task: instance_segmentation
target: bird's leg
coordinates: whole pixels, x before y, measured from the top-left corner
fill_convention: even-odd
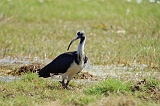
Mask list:
[[[68,87],[68,85],[71,80],[73,77],[73,75],[68,75],[68,78],[66,84],[67,89]]]
[[[63,88],[67,88],[66,83],[65,85],[65,80],[68,76],[64,73],[63,75],[62,73],[62,84]]]
[[[65,80],[64,78],[62,81],[62,86],[65,88],[66,87]]]
[[[67,81],[66,84],[66,86],[67,88],[70,81]]]

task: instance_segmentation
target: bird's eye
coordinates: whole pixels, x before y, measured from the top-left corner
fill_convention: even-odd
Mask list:
[[[80,35],[82,33],[78,32],[77,35]]]

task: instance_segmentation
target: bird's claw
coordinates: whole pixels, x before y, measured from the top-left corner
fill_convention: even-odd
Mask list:
[[[59,81],[62,85],[64,89],[68,89],[68,87],[63,81]]]
[[[62,85],[64,89],[68,89],[68,86],[66,85]]]

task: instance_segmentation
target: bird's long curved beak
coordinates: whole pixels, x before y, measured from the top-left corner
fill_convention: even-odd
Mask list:
[[[71,44],[78,39],[80,38],[78,37],[77,37],[73,39],[70,43],[67,50],[69,50]]]

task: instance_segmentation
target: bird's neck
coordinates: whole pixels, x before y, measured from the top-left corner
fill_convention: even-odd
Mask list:
[[[79,43],[77,51],[78,57],[80,59],[78,59],[80,63],[83,59],[84,53],[84,47],[86,38],[85,37],[80,39],[80,43]]]

